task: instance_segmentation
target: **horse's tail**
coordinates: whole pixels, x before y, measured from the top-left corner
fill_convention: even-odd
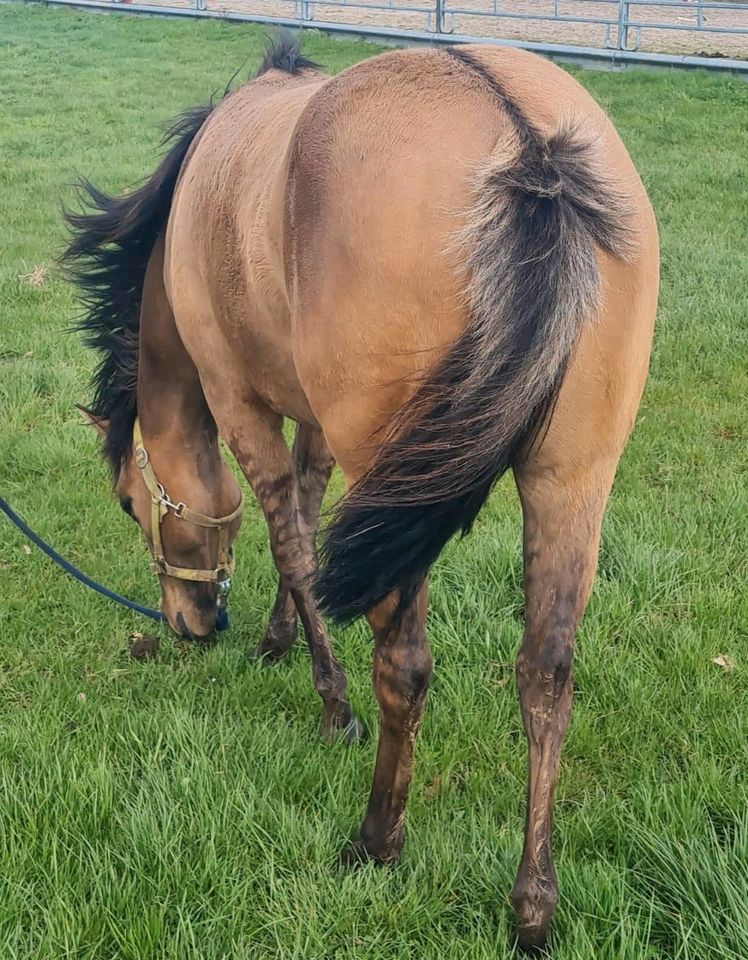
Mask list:
[[[71,230],[71,239],[61,258],[69,276],[81,291],[85,312],[77,327],[83,331],[87,345],[101,353],[101,361],[94,377],[94,396],[91,413],[99,420],[111,419],[105,446],[111,454],[122,448],[123,438],[128,444],[135,414],[133,385],[137,374],[137,346],[141,297],[147,264],[157,239],[167,222],[178,177],[190,146],[212,110],[211,105],[188,110],[173,121],[163,140],[171,146],[152,176],[138,188],[120,197],[109,196],[84,179],[79,184],[85,210],[82,214],[64,210],[64,216]],[[123,407],[116,399],[126,393],[131,401]]]
[[[628,208],[596,168],[593,143],[573,128],[563,129],[547,137],[531,124],[491,77],[493,91],[503,97],[515,134],[513,149],[490,156],[479,178],[477,196],[464,236],[469,277],[469,323],[441,362],[429,369],[415,394],[400,410],[371,466],[338,506],[323,541],[316,589],[322,608],[338,621],[347,622],[368,611],[394,589],[400,592],[400,609],[415,593],[448,539],[457,531],[468,532],[495,481],[527,450],[547,423],[580,333],[599,305],[600,289],[597,248],[624,258],[630,243]],[[459,52],[459,59],[474,65],[470,55]]]

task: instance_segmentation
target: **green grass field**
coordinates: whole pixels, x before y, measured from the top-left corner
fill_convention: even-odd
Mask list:
[[[511,916],[507,901],[521,849],[526,758],[511,666],[521,633],[520,528],[517,497],[508,479],[499,486],[469,542],[450,545],[434,572],[429,630],[437,668],[418,751],[408,841],[400,867],[339,876],[332,867],[338,849],[358,824],[368,792],[375,742],[349,749],[317,739],[319,706],[302,646],[282,666],[264,669],[244,656],[263,629],[276,584],[263,523],[251,502],[240,538],[231,630],[210,653],[179,649],[164,632],[159,659],[143,665],[128,658],[127,634],[149,625],[71,582],[0,518],[0,957],[4,960],[325,960],[329,958],[479,960],[512,956]],[[557,806],[557,860],[563,896],[555,928],[556,960],[743,960],[748,958],[748,258],[748,84],[701,73],[587,73],[579,78],[613,115],[649,187],[662,230],[663,285],[652,372],[635,435],[625,454],[606,518],[599,580],[579,638],[575,707],[563,759]],[[261,29],[0,5],[0,491],[66,556],[114,588],[152,604],[157,598],[143,548],[113,499],[92,431],[81,427],[73,403],[85,399],[92,360],[68,330],[76,314],[74,296],[53,267],[64,238],[58,210],[77,172],[119,191],[154,168],[158,124],[186,105],[204,101],[246,61],[245,73],[260,57]],[[349,673],[352,702],[371,730],[376,726],[367,631],[361,625],[333,636]],[[309,35],[308,53],[334,71],[374,53],[374,47]]]

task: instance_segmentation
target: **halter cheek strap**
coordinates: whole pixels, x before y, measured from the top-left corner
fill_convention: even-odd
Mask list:
[[[194,582],[210,582],[218,584],[220,592],[225,595],[230,587],[230,579],[234,569],[234,563],[229,544],[229,526],[241,514],[243,506],[243,493],[236,509],[229,515],[217,518],[207,516],[192,510],[182,502],[173,502],[156,476],[144,445],[138,419],[136,419],[133,430],[134,454],[135,460],[151,497],[151,511],[152,569],[154,573]],[[194,525],[218,530],[219,536],[217,566],[213,569],[202,569],[173,566],[166,561],[161,535],[161,522],[170,511],[178,518]]]

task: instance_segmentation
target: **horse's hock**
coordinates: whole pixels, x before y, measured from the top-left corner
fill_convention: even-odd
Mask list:
[[[353,5],[343,0],[203,0],[158,0],[158,5],[238,14],[250,18],[292,18],[315,24],[347,24],[372,29],[440,33],[446,35],[471,36],[502,39],[523,43],[537,43],[616,50],[639,50],[651,53],[748,59],[748,0],[664,0],[634,0],[622,4],[617,0],[467,0],[463,3],[446,0],[362,0]]]

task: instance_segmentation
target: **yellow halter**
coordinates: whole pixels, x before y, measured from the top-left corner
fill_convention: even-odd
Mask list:
[[[217,518],[207,516],[192,510],[182,502],[173,502],[156,476],[143,443],[139,422],[136,417],[133,429],[134,454],[136,464],[140,470],[151,497],[152,569],[154,573],[189,581],[213,582],[217,584],[221,596],[225,596],[230,588],[230,578],[234,570],[234,562],[228,541],[229,526],[241,513],[243,506],[243,493],[236,509],[229,515]],[[166,561],[161,536],[161,522],[170,510],[178,518],[199,526],[219,530],[219,539],[217,565],[215,569],[197,569],[173,566]]]

